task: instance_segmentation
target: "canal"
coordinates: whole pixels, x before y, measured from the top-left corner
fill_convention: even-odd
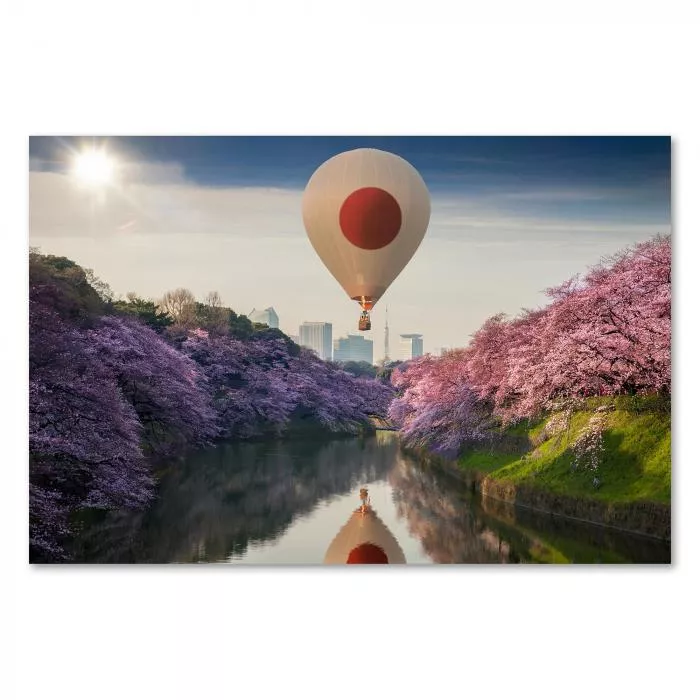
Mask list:
[[[360,504],[359,489],[367,486],[374,510],[399,543],[408,564],[497,563],[669,563],[670,543],[543,514],[473,495],[459,478],[435,468],[422,466],[399,446],[395,433],[379,432],[375,436],[328,440],[305,439],[223,444],[197,452],[163,467],[160,472],[158,494],[150,508],[142,512],[115,511],[86,518],[73,550],[75,563],[140,563],[321,564],[331,541]]]

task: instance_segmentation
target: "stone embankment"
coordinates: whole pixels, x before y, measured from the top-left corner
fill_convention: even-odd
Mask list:
[[[596,499],[560,494],[524,484],[516,484],[502,480],[498,480],[476,470],[462,470],[455,462],[441,458],[426,452],[422,452],[417,455],[423,463],[440,468],[460,477],[472,491],[484,497],[558,516],[670,541],[671,537],[671,509],[669,505],[651,502],[638,501],[626,503],[611,503]]]

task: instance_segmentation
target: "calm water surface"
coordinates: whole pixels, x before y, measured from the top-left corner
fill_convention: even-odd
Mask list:
[[[435,469],[423,467],[401,450],[393,433],[379,433],[374,437],[318,441],[298,440],[222,445],[198,452],[169,466],[161,473],[158,498],[144,513],[113,512],[85,524],[76,544],[75,561],[122,563],[220,562],[234,564],[321,564],[329,544],[359,504],[359,488],[368,487],[374,509],[399,542],[409,564],[470,563],[573,562],[582,563],[669,562],[671,544],[557,518],[472,495],[459,479]]]

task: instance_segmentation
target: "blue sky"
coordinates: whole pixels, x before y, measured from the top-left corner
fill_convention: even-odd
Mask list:
[[[509,313],[544,303],[543,289],[585,269],[619,248],[670,230],[670,138],[659,137],[172,137],[31,137],[29,147],[30,179],[30,242],[46,252],[69,255],[108,281],[118,294],[134,291],[153,298],[176,286],[189,286],[196,295],[218,288],[227,303],[239,312],[271,305],[277,309],[283,329],[293,334],[302,320],[330,320],[336,337],[354,329],[356,311],[315,255],[304,233],[300,212],[300,195],[309,177],[324,160],[346,149],[372,146],[397,153],[412,163],[421,173],[431,193],[433,212],[426,240],[382,301],[389,305],[393,348],[400,332],[424,332],[426,350],[463,345],[488,315],[502,311]],[[119,183],[98,194],[78,191],[70,177],[72,154],[91,143],[104,144],[119,166]],[[376,359],[383,348],[381,333],[374,332]],[[382,308],[375,316],[375,328],[384,325]]]
[[[31,137],[30,158],[45,162],[45,167],[60,170],[66,166],[66,149],[79,149],[86,143],[108,144],[123,154],[125,159],[150,163],[178,163],[183,167],[185,176],[192,181],[205,186],[254,185],[302,188],[318,164],[342,151],[360,147],[373,147],[391,151],[409,160],[421,173],[432,192],[472,191],[482,192],[505,186],[523,191],[530,187],[634,189],[641,203],[644,191],[660,193],[659,184],[670,184],[670,139],[666,137],[350,137],[193,137],[163,136],[159,137]]]

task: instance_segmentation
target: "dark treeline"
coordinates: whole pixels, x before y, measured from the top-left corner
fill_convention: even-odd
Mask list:
[[[220,440],[285,434],[294,429],[318,428],[333,433],[358,433],[369,426],[369,415],[385,415],[393,391],[385,384],[368,377],[358,377],[296,345],[283,332],[253,323],[223,305],[215,291],[200,303],[185,289],[174,290],[157,302],[129,294],[125,300],[114,300],[109,287],[70,259],[30,252],[29,329],[30,559],[35,562],[63,560],[74,514],[82,509],[141,509],[148,504],[154,493],[153,465],[188,450]]]

